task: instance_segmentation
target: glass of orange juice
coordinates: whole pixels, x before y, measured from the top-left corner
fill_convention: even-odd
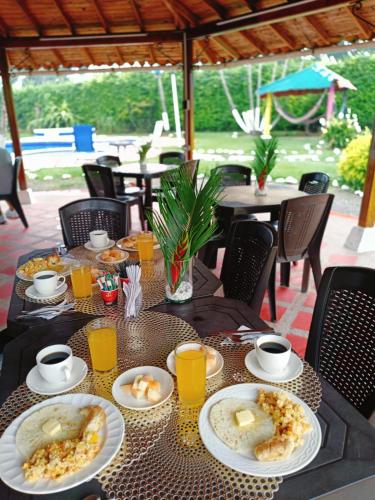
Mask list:
[[[103,317],[104,318],[98,318],[88,323],[86,328],[90,353],[91,357],[92,368],[94,371],[104,373],[115,369],[117,365],[117,333],[115,323],[111,319]]]
[[[149,231],[145,231],[138,234],[137,239],[137,248],[139,256],[141,262],[152,262],[154,258],[154,248],[153,233]]]
[[[177,380],[178,392],[180,401],[183,406],[192,407],[201,406],[204,402],[205,398],[206,380],[206,347],[199,341],[193,341],[183,342],[177,345],[175,349],[175,359]]]
[[[71,265],[70,270],[71,281],[73,290],[73,294],[76,299],[87,298],[92,296],[92,289],[91,266],[89,262],[80,261],[75,264]]]

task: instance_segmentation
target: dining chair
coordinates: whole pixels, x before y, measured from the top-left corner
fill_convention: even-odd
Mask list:
[[[318,374],[319,373],[354,406],[368,419],[375,409],[375,270],[362,267],[330,267],[325,270],[319,287],[310,328],[305,358]]]
[[[0,200],[5,200],[11,204],[18,214],[25,228],[28,228],[28,223],[18,196],[18,179],[19,171],[22,161],[22,157],[16,157],[13,165],[10,154],[4,149],[0,147],[0,175],[1,179],[0,190]]]
[[[310,172],[302,175],[300,181],[298,190],[311,194],[319,194],[326,193],[328,190],[330,178],[327,174],[320,172]]]
[[[90,196],[95,197],[99,197],[116,198],[129,206],[138,205],[139,217],[143,231],[145,227],[144,209],[142,196],[135,196],[127,194],[123,195],[118,195],[115,189],[114,178],[111,167],[102,166],[97,164],[86,164],[82,166]],[[129,208],[129,227],[131,227],[131,213]]]
[[[197,177],[199,168],[199,164],[200,160],[188,160],[190,161],[185,161],[179,165],[179,168],[184,168],[188,172],[191,177],[193,184],[196,185],[197,181]],[[161,192],[161,187],[156,187],[152,189],[152,199],[153,203],[158,201],[158,196],[162,191]],[[168,178],[169,174],[169,172],[165,172],[161,177]]]
[[[282,264],[303,260],[304,264],[301,291],[306,293],[308,285],[310,268],[312,268],[316,289],[318,289],[321,277],[320,246],[334,197],[334,194],[317,194],[285,200],[281,204],[280,215],[278,227],[278,243],[277,258],[270,276],[269,289],[269,301],[272,321],[276,321],[276,303],[275,294],[276,262],[281,263],[281,285],[289,286],[290,267]]]
[[[159,157],[159,163],[169,165],[174,164],[179,165],[185,161],[185,156],[183,152],[177,151],[168,151],[170,152],[165,152],[160,154]]]
[[[277,232],[269,223],[249,220],[237,220],[231,224],[220,277],[223,284],[225,298],[233,298],[245,302],[259,315],[272,268],[275,260],[277,248]]]
[[[214,168],[210,171],[210,174],[214,172],[219,172],[221,176],[221,183],[223,187],[232,186],[247,185],[251,185],[251,176],[252,170],[250,167],[234,164],[228,164],[226,165],[221,165]]]
[[[117,240],[129,234],[129,208],[127,204],[119,200],[111,198],[97,197],[73,201],[65,205],[59,209],[59,213],[64,242],[68,249],[85,244],[89,239],[89,233],[96,229],[107,230],[109,239]]]

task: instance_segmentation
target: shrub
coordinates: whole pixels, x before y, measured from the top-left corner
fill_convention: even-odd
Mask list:
[[[344,115],[340,113],[337,118],[333,117],[327,122],[323,117],[320,121],[323,138],[332,149],[337,148],[343,149],[353,139],[361,132],[361,128],[358,122],[357,114],[352,115],[349,109],[348,112]]]
[[[350,142],[342,153],[339,163],[339,173],[343,183],[355,189],[363,189],[367,168],[371,139],[371,134],[367,129],[364,134],[358,136]]]

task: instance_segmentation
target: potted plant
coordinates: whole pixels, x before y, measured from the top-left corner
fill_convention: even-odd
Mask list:
[[[205,245],[214,234],[217,228],[213,215],[221,189],[220,184],[220,174],[216,173],[210,176],[205,184],[198,188],[193,181],[190,172],[183,166],[161,178],[161,189],[157,196],[159,207],[159,211],[149,210],[146,214],[151,227],[160,245],[164,258],[166,277],[166,293],[167,299],[173,302],[182,303],[190,300],[193,294],[192,271],[192,263],[194,255]]]
[[[139,147],[138,152],[140,160],[140,164],[144,166],[145,162],[147,154],[151,147],[151,142],[146,142]]]
[[[259,196],[263,196],[266,195],[266,181],[268,176],[275,166],[277,158],[277,152],[278,142],[276,138],[272,137],[268,139],[259,136],[255,141],[255,158],[252,163],[252,167],[256,177],[257,184],[255,194]]]

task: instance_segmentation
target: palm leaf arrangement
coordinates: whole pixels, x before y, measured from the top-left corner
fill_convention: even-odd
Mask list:
[[[259,136],[255,141],[255,158],[252,163],[252,167],[256,176],[258,183],[259,189],[264,189],[265,184],[267,177],[272,170],[275,166],[277,158],[277,153],[278,141],[274,136],[270,139],[265,139]]]
[[[164,258],[168,284],[172,293],[176,292],[188,267],[190,260],[208,241],[216,231],[216,225],[213,221],[213,211],[218,199],[221,190],[220,183],[220,174],[213,174],[203,186],[197,188],[192,179],[191,173],[184,166],[169,173],[161,179],[161,189],[157,197],[160,211],[150,210],[146,214],[151,227],[160,245]]]

